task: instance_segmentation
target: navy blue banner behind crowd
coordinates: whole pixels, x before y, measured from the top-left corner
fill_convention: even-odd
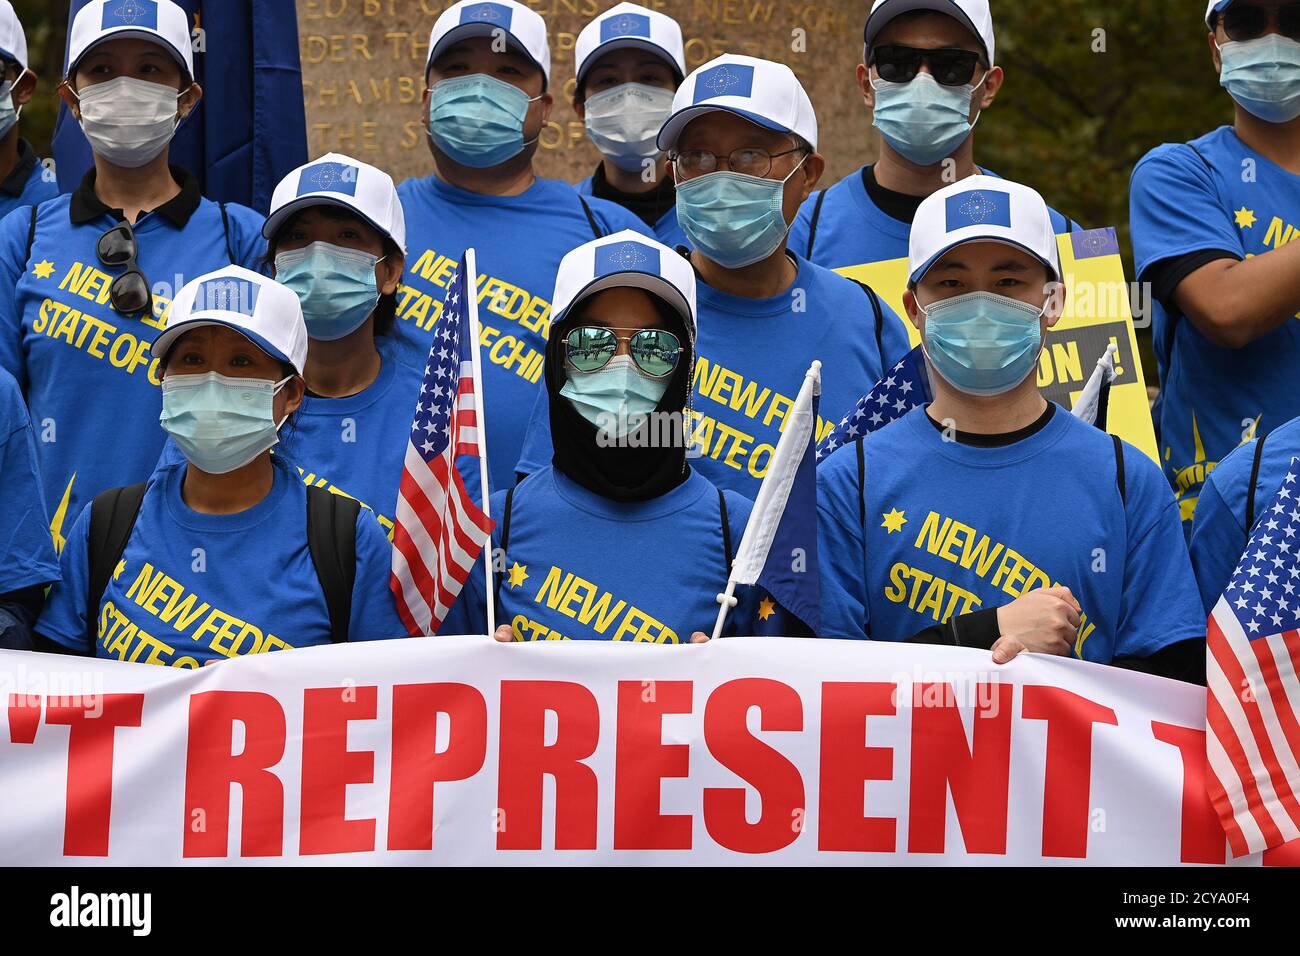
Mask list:
[[[306,126],[294,0],[176,0],[191,17],[191,25],[203,31],[195,41],[195,78],[205,93],[195,112],[180,127],[171,148],[172,162],[188,169],[197,177],[204,195],[214,200],[240,203],[267,213],[273,188],[285,174],[307,161]],[[52,145],[61,192],[74,189],[91,165],[90,149],[80,127],[64,104],[60,110]],[[89,0],[70,0],[68,23]],[[216,53],[220,69],[205,70],[208,51]]]

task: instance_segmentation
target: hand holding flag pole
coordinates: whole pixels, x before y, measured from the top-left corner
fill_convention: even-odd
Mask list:
[[[784,428],[758,493],[724,592],[716,596],[720,606],[711,639],[720,638],[728,612],[739,603],[735,593],[736,584],[763,585],[785,607],[815,632],[820,629],[820,583],[816,552],[815,452],[819,397],[821,392],[820,362],[814,359],[784,424]],[[803,568],[795,577],[789,568],[780,567],[782,560],[788,565],[792,542],[797,544],[808,555]]]

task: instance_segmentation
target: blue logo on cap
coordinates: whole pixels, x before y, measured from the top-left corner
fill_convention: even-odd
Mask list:
[[[754,75],[754,67],[749,65],[731,64],[723,64],[704,71],[697,76],[692,103],[724,96],[751,97]]]
[[[101,29],[106,30],[111,28],[128,27],[158,30],[158,5],[156,0],[106,0],[103,9]]]
[[[501,4],[488,2],[470,4],[462,10],[460,24],[475,23],[488,23],[509,30],[512,17],[512,9]]]
[[[204,280],[197,289],[191,312],[216,311],[236,312],[249,317],[253,317],[261,285],[247,279],[229,276]]]
[[[1011,224],[1011,202],[1009,193],[990,190],[972,190],[946,198],[946,232],[973,226],[998,226],[1010,228]]]
[[[661,275],[660,251],[642,243],[630,240],[625,242],[611,243],[597,247],[594,252],[594,276],[599,277],[611,274],[632,271]]]
[[[333,162],[322,162],[306,168],[301,172],[297,196],[320,191],[326,191],[355,197],[359,169],[354,166]]]
[[[631,36],[648,38],[651,34],[650,18],[642,14],[622,13],[602,21],[600,28],[600,43]]]

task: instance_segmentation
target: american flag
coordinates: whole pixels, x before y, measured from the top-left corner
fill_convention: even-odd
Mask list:
[[[1258,521],[1232,579],[1209,616],[1207,642],[1208,703],[1207,708],[1207,755],[1212,773],[1207,785],[1235,856],[1258,852],[1300,838],[1300,723],[1297,716],[1300,705],[1300,552],[1300,460],[1295,458],[1271,505]]]
[[[933,398],[921,346],[916,346],[899,362],[866,394],[819,445],[816,454],[818,461],[839,448],[898,419],[913,409],[929,403]]]
[[[473,501],[456,466],[456,459],[464,455],[481,458],[480,409],[477,365],[477,325],[474,296],[466,292],[476,288],[472,250],[466,253],[448,284],[441,316],[434,334],[408,443],[396,510],[390,583],[400,616],[412,635],[434,634],[452,606],[495,524]]]

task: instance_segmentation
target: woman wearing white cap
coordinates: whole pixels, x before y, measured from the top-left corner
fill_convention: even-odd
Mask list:
[[[291,462],[271,454],[282,427],[301,405],[308,336],[295,294],[258,273],[232,266],[186,284],[172,305],[172,322],[155,344],[164,366],[161,426],[183,452],[186,460],[161,466],[147,483],[102,492],[76,521],[62,555],[61,576],[37,625],[38,649],[189,668],[238,656],[304,646],[405,636],[388,585],[391,549],[373,516],[352,499],[304,486]]]
[[[674,247],[688,242],[677,220],[674,185],[664,157],[656,145],[657,132],[672,111],[673,95],[686,74],[681,26],[666,14],[624,1],[601,14],[581,30],[575,44],[576,78],[573,106],[602,158],[593,175],[577,185],[578,192],[617,203],[642,220],[662,243]]]
[[[717,613],[716,595],[723,589],[751,507],[739,494],[719,490],[687,463],[683,424],[690,400],[695,338],[695,279],[689,263],[669,248],[630,231],[579,246],[564,257],[557,276],[555,324],[548,344],[544,377],[554,441],[553,460],[509,491],[493,496],[491,512],[497,522],[491,552],[499,563],[494,596],[485,596],[483,574],[471,574],[443,632],[484,630],[487,600],[495,599],[498,641],[578,639],[679,643],[701,640]],[[728,623],[728,633],[746,633],[754,620],[748,596]]]
[[[353,496],[374,510],[381,525],[390,535],[413,411],[421,384],[421,371],[401,361],[392,338],[398,287],[405,264],[405,227],[403,213],[392,179],[380,170],[341,154],[328,154],[290,173],[276,188],[264,232],[268,240],[267,259],[277,280],[295,292],[302,306],[309,340],[304,374],[307,392],[290,433],[285,437],[285,452],[303,472],[304,480]]]
[[[26,35],[12,4],[7,0],[0,0],[0,218],[17,208],[38,204],[57,195],[58,189],[52,169],[41,162],[31,145],[20,136],[18,124],[24,106],[32,100],[37,86],[37,75],[29,68]]]
[[[117,0],[96,0],[80,8],[70,28],[68,72],[59,90],[89,141],[95,164],[75,191],[8,215],[0,226],[0,362],[24,388],[38,433],[45,497],[53,513],[52,529],[57,544],[82,506],[103,489],[144,480],[156,463],[165,438],[155,424],[160,405],[158,360],[150,351],[173,294],[187,279],[233,263],[255,268],[262,248],[259,215],[246,208],[206,201],[190,173],[168,164],[169,144],[178,125],[198,103],[202,92],[195,83],[188,17],[172,0],[126,3]]]

